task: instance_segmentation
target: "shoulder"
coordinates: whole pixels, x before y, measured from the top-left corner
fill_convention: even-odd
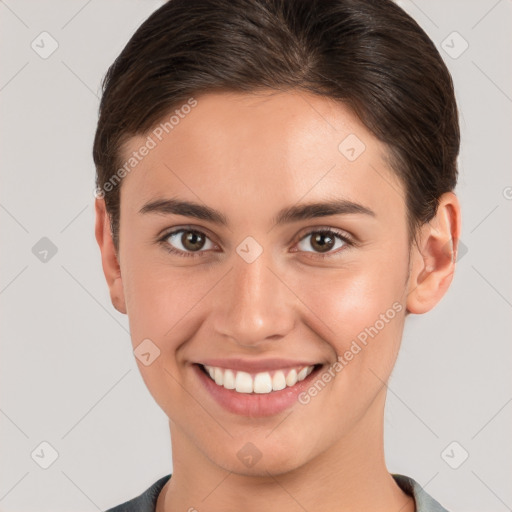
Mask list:
[[[159,493],[171,476],[170,474],[159,479],[141,494],[138,496],[124,503],[109,509],[104,512],[154,512]]]
[[[104,512],[154,512],[159,493],[172,475],[170,474],[163,477],[158,480],[142,493],[138,496]],[[424,490],[419,483],[410,477],[399,474],[391,474],[401,489],[408,494],[414,497],[416,508],[416,512],[449,512],[445,508]]]
[[[392,474],[399,487],[405,492],[411,496],[413,496],[416,504],[416,512],[449,512],[445,508],[424,490],[420,485],[420,484],[410,477],[399,474]]]

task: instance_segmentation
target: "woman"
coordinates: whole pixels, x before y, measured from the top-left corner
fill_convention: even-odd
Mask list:
[[[451,77],[431,40],[405,12],[389,0],[170,0],[143,23],[106,74],[93,153],[97,170],[96,235],[113,306],[128,317],[135,356],[147,388],[169,419],[174,469],[142,494],[110,511],[369,510],[420,512],[446,510],[409,476],[388,473],[384,459],[383,426],[386,386],[396,360],[407,315],[427,313],[441,300],[453,278],[460,227],[460,207],[455,193],[459,139],[458,115]]]

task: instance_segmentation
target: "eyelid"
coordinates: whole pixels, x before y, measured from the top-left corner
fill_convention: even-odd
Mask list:
[[[317,231],[331,231],[343,237],[356,244],[357,240],[355,237],[345,230],[326,225],[322,225],[318,226],[311,226],[308,228],[304,228],[296,237],[296,241],[300,241],[306,236]],[[182,230],[186,230],[197,231],[206,235],[211,239],[216,237],[206,228],[189,224],[184,225],[179,225],[172,228],[166,228],[160,231],[157,235],[157,239],[167,238],[172,234]]]
[[[349,242],[355,245],[356,241],[355,237],[346,231],[342,229],[338,228],[333,228],[335,227],[324,225],[326,226],[315,226],[307,228],[306,227],[302,234],[298,234],[298,241],[300,241],[307,236],[311,235],[312,233],[319,232],[324,232],[326,231],[331,232],[343,239],[344,238]]]
[[[167,238],[174,233],[183,230],[197,231],[206,235],[211,239],[216,237],[208,229],[202,226],[197,226],[190,224],[186,224],[182,225],[178,225],[171,228],[165,228],[159,232],[156,236],[157,239]]]
[[[307,237],[318,232],[330,232],[337,236],[344,242],[347,247],[356,246],[358,241],[354,236],[342,229],[324,225],[322,226],[312,226],[306,228],[296,236],[292,243],[295,245]],[[193,225],[181,225],[161,231],[162,235],[158,235],[156,243],[171,245],[166,241],[171,235],[187,230],[201,233],[207,237],[216,247],[220,246],[212,238],[209,230],[203,227],[197,227]],[[212,249],[193,252],[183,251],[172,247],[165,247],[167,251],[183,256],[202,256]],[[335,252],[319,253],[312,251],[304,251],[314,256],[307,256],[310,258],[324,258],[336,255],[345,249],[339,249]],[[291,252],[302,252],[296,249]]]
[[[169,237],[178,233],[183,232],[190,231],[199,233],[203,235],[210,240],[213,245],[218,249],[219,245],[215,240],[215,236],[211,234],[207,228],[191,225],[179,225],[172,228],[165,229],[159,233],[162,233],[158,235],[157,234],[156,243],[171,245],[166,241]],[[188,255],[202,254],[212,249],[202,250],[194,252],[193,251],[187,252],[172,247],[178,253],[184,253]]]

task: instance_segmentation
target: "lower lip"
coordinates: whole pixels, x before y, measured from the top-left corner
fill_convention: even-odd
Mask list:
[[[257,417],[272,416],[286,410],[294,404],[298,402],[298,395],[309,387],[312,381],[322,369],[322,366],[318,366],[303,380],[298,382],[293,386],[284,388],[283,390],[275,391],[266,394],[250,393],[240,393],[233,390],[229,390],[216,384],[202,369],[198,364],[193,364],[194,370],[205,387],[217,403],[230,412],[240,415],[251,417]]]

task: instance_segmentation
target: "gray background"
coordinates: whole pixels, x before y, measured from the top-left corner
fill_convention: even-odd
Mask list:
[[[47,0],[0,0],[2,64],[0,70],[2,185],[0,193],[1,249],[0,300],[1,309],[0,408],[0,511],[100,511],[135,496],[172,469],[167,419],[146,389],[132,355],[127,319],[112,307],[102,272],[99,251],[94,238],[94,168],[91,155],[101,78],[139,24],[163,2],[158,0]],[[389,471],[411,476],[451,511],[504,511],[512,508],[511,467],[512,398],[510,325],[512,304],[510,219],[512,206],[511,146],[512,81],[511,0],[399,1],[434,40],[454,77],[461,115],[462,145],[457,193],[462,204],[462,246],[452,288],[431,313],[408,318],[401,353],[389,383],[385,428],[385,446]],[[30,46],[34,40],[39,52],[51,50],[52,41],[40,32],[47,31],[59,47],[45,59]],[[47,470],[39,466],[51,462],[51,449],[40,443],[48,442],[59,456]],[[48,242],[48,238],[58,251],[54,255]]]

